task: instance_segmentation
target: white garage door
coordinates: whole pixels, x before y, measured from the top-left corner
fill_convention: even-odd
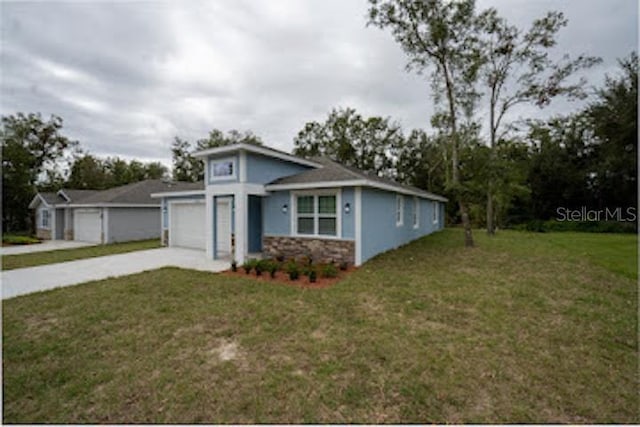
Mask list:
[[[76,209],[74,212],[74,240],[96,243],[101,243],[101,236],[102,232],[100,210],[98,209]]]
[[[205,203],[177,203],[170,205],[170,214],[171,220],[169,233],[171,246],[175,246],[189,248],[205,250]]]

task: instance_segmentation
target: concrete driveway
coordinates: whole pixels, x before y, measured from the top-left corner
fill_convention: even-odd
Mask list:
[[[7,271],[2,272],[1,298],[5,299],[34,292],[40,291],[114,277],[127,275],[160,268],[170,266],[203,271],[218,272],[230,268],[230,262],[206,259],[204,251],[176,248],[159,248],[80,260]]]
[[[0,255],[9,255],[39,252],[66,249],[70,249],[97,245],[93,243],[74,241],[54,240],[52,241],[44,241],[38,244],[7,246],[0,248]]]

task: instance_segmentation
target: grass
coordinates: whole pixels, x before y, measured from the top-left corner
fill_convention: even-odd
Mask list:
[[[373,259],[334,287],[316,291],[263,283],[241,278],[169,268],[16,298],[3,302],[3,422],[15,423],[529,423],[638,423],[637,257],[635,236],[502,232],[492,239],[477,231],[478,248],[463,249],[460,230],[447,230]]]
[[[35,237],[27,235],[13,234],[2,234],[2,244],[17,245],[35,244],[40,243],[39,239]]]
[[[8,270],[57,263],[101,256],[118,254],[141,250],[157,248],[161,246],[158,239],[147,240],[91,246],[78,248],[37,252],[23,254],[2,256],[2,270]]]

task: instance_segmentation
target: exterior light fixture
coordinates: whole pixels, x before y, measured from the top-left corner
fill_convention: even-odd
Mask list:
[[[286,204],[285,203],[282,207],[282,213],[285,214],[288,212],[288,205]]]
[[[346,203],[344,207],[344,212],[347,214],[349,214],[351,209],[350,203]]]

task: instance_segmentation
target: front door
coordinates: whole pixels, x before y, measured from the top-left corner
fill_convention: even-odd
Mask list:
[[[231,198],[222,198],[216,200],[216,253],[218,258],[230,256],[231,252]]]

